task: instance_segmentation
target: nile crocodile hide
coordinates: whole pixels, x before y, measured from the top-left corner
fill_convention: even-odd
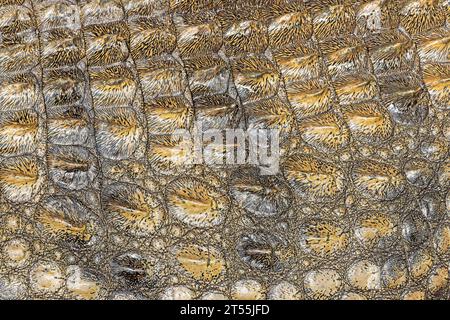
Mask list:
[[[0,0],[0,299],[449,299],[450,223],[450,1],[444,0],[113,0]],[[260,163],[265,150],[270,162]],[[231,139],[225,133],[242,134]]]

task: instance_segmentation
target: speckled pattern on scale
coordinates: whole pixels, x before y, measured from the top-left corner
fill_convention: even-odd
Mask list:
[[[450,219],[450,1],[444,0],[93,0],[0,0],[0,299],[449,299]],[[173,159],[182,142],[171,134],[178,129],[191,129],[198,119],[208,128],[280,128],[280,172],[274,176],[261,175],[257,167],[228,165],[183,165]]]

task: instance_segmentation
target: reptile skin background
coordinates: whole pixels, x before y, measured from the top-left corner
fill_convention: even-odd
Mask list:
[[[449,299],[450,217],[450,115],[449,0],[388,1],[190,0],[54,1],[0,0],[0,298],[7,299]],[[193,130],[195,121],[202,121],[205,129],[280,129],[280,171],[274,175],[263,175],[255,165],[216,165],[180,163],[173,154],[182,155],[181,140],[172,134],[178,129]]]

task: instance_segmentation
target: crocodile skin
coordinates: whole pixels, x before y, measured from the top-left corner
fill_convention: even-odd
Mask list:
[[[450,215],[450,28],[450,4],[448,0],[377,0],[371,1],[321,0],[0,0],[0,299],[449,299]],[[175,133],[180,129],[193,130],[195,121],[202,121],[205,129],[280,129],[280,170],[274,175],[262,174],[256,165],[197,164],[177,161],[173,154],[189,157]],[[223,157],[223,150],[211,150],[210,157]]]

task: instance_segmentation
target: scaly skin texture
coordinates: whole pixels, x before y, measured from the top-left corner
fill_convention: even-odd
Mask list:
[[[377,0],[373,1],[317,0],[0,0],[0,299],[449,299],[450,215],[450,57],[449,2],[445,0]],[[280,171],[274,175],[262,175],[256,165],[188,164],[194,153],[183,148],[185,141],[172,135],[178,129],[194,130],[194,121],[203,121],[203,129],[280,129]],[[208,152],[210,158],[224,156],[220,148]]]

